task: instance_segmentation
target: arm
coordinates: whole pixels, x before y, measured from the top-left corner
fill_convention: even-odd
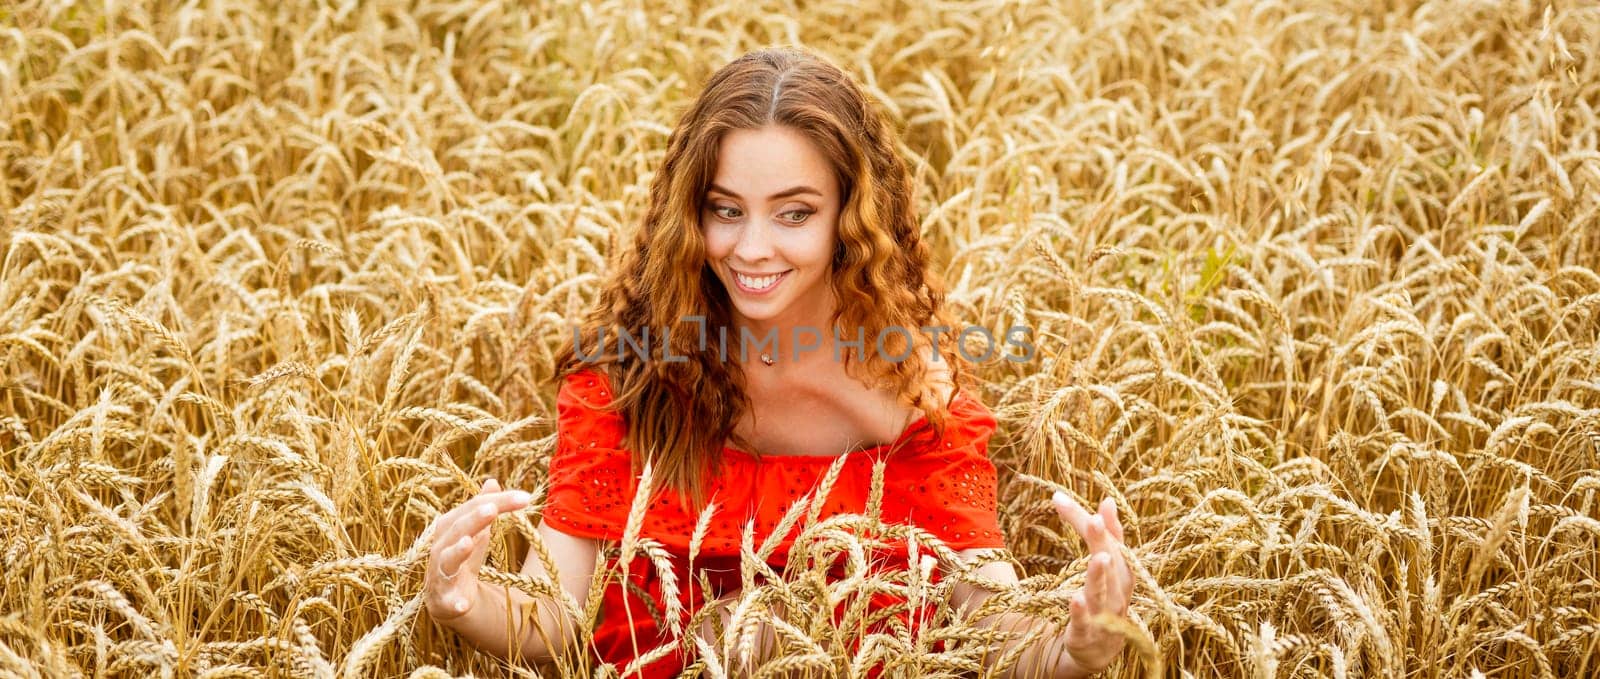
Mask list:
[[[532,577],[548,577],[581,604],[587,601],[601,547],[599,540],[572,536],[540,522],[538,532],[558,572],[555,577],[551,578],[536,549],[531,546],[521,573]],[[546,657],[570,652],[579,635],[561,602],[542,597],[538,602],[537,614],[538,628],[527,627],[524,631],[522,655]],[[525,601],[535,601],[522,592],[513,590],[513,594]],[[555,648],[545,641],[545,636],[550,636]]]
[[[773,625],[763,620],[755,624],[754,649],[749,666],[744,666],[737,662],[737,656],[723,658],[727,670],[733,678],[753,676],[756,668],[761,668],[771,659],[780,654],[781,642]],[[723,639],[718,633],[718,629],[727,630],[731,622],[742,590],[737,590],[723,595],[706,604],[706,612],[697,631],[698,635],[720,653]],[[772,602],[773,615],[780,618],[786,614],[782,602]],[[735,639],[736,648],[739,642]]]
[[[979,627],[1020,633],[1032,628],[1044,627],[1048,630],[1032,647],[1022,651],[1015,663],[1004,677],[1056,677],[1070,679],[1092,676],[1094,672],[1082,667],[1066,650],[1065,631],[1052,622],[1023,613],[1001,612],[968,622]],[[952,602],[964,618],[977,609],[996,592],[968,582],[954,582],[951,592]],[[1012,564],[1001,561],[984,564],[976,572],[980,577],[1013,587],[1019,581]],[[982,663],[985,670],[992,669],[994,663],[1023,641],[1019,637],[1003,641],[994,651],[983,656]],[[988,550],[970,549],[957,552],[966,563],[974,560]]]
[[[1126,642],[1121,635],[1091,622],[1092,616],[1102,613],[1125,616],[1132,598],[1133,576],[1121,553],[1123,533],[1114,505],[1109,498],[1102,502],[1096,514],[1090,514],[1066,495],[1058,493],[1053,502],[1059,514],[1083,536],[1091,551],[1085,586],[1070,599],[1070,621],[1064,630],[1054,623],[1021,613],[1001,612],[972,622],[978,626],[1018,633],[1038,625],[1046,630],[1032,648],[1023,650],[1007,677],[1088,677],[1104,669],[1120,654]],[[953,603],[965,618],[995,592],[971,583],[956,582],[951,589]],[[1012,586],[1019,582],[1012,565],[1006,562],[992,562],[979,568],[977,574],[1005,586]],[[985,667],[1019,643],[1019,638],[1003,642],[997,653],[984,657]],[[964,562],[970,562],[986,550],[970,549],[957,552]]]
[[[486,652],[510,660],[514,655],[537,663],[569,651],[579,636],[561,603],[548,596],[534,597],[517,590],[482,583],[477,576],[486,554],[490,527],[497,514],[527,505],[527,494],[500,490],[492,479],[477,496],[438,519],[436,543],[428,561],[425,579],[427,609],[433,618]],[[586,601],[600,547],[597,540],[573,537],[541,522],[536,529],[558,572],[555,583],[580,602]],[[520,573],[537,578],[550,575],[535,549],[531,548]],[[524,609],[532,613],[531,621],[523,617]]]

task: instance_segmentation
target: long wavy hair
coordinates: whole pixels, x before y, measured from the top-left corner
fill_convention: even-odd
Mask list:
[[[923,327],[957,328],[944,306],[944,283],[929,269],[930,249],[921,237],[910,174],[897,149],[898,137],[856,81],[824,57],[802,48],[770,48],[746,53],[714,73],[672,131],[663,165],[651,181],[648,208],[632,246],[613,254],[612,268],[598,301],[558,352],[552,382],[586,368],[602,370],[612,385],[611,409],[623,412],[635,475],[651,460],[655,489],[671,488],[698,513],[705,505],[713,471],[720,467],[724,446],[753,449],[732,430],[749,405],[741,364],[718,355],[716,338],[726,328],[731,356],[739,334],[732,322],[730,296],[710,266],[701,229],[707,191],[717,169],[720,140],[727,131],[781,125],[799,131],[827,157],[839,182],[841,202],[831,284],[838,306],[829,324],[844,338],[855,338],[860,327],[866,340],[861,361],[846,351],[845,372],[873,388],[892,388],[902,401],[922,411],[932,429],[942,437],[950,403],[936,399],[921,352],[935,350],[948,362],[956,389],[970,388],[969,370],[950,335],[933,345]],[[615,342],[619,327],[634,337],[651,334],[647,359]],[[661,360],[661,330],[666,329],[672,354],[685,360]],[[887,361],[873,347],[884,328],[909,329],[884,333],[884,354],[905,360]],[[618,347],[609,351],[608,336]],[[686,318],[703,317],[704,325]]]

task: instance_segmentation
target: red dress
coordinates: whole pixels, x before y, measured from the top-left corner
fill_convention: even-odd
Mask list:
[[[954,397],[942,439],[925,419],[919,419],[890,444],[851,453],[823,505],[819,521],[839,512],[865,514],[874,459],[886,458],[881,509],[884,523],[915,525],[934,534],[953,550],[1004,547],[1004,537],[997,521],[996,470],[987,455],[987,443],[997,424],[990,410],[963,390]],[[558,393],[558,445],[549,464],[549,487],[542,521],[569,535],[620,542],[638,479],[630,473],[630,454],[623,446],[625,426],[621,413],[598,410],[610,401],[610,384],[602,371],[587,369],[567,375]],[[739,558],[742,526],[753,517],[757,549],[778,524],[790,502],[815,489],[836,456],[756,456],[731,448],[724,448],[721,472],[708,489],[717,506],[693,564],[722,592],[740,589]],[[594,659],[623,671],[634,658],[675,639],[650,611],[664,611],[661,583],[647,557],[639,553],[629,568],[629,578],[638,589],[624,586],[620,577],[612,577],[605,591],[594,636]],[[697,517],[677,503],[678,495],[669,490],[648,508],[639,535],[659,541],[673,556],[686,638],[688,618],[706,601],[697,577],[691,580],[685,562]],[[695,660],[680,649],[644,667],[645,678],[674,677]],[[791,544],[804,528],[804,517],[768,559],[781,574]],[[907,568],[907,548],[902,545],[895,551],[868,555],[898,558],[898,568]],[[872,595],[874,604],[905,603],[903,598],[881,593]],[[898,618],[914,631],[917,621],[903,614]],[[884,629],[882,621],[856,637]],[[843,566],[835,566],[834,577],[844,576]],[[842,602],[834,620],[842,619]],[[930,580],[940,579],[936,568]]]

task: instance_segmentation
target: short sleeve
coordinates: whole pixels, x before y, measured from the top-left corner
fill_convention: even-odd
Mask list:
[[[996,421],[991,411],[978,400],[963,392],[953,401],[942,438],[926,428],[918,439],[919,451],[907,459],[908,473],[898,474],[893,487],[895,497],[885,496],[886,504],[892,500],[904,510],[906,521],[932,532],[951,549],[1002,548],[1006,545],[997,514],[997,471],[988,454],[988,443],[996,428]]]
[[[600,539],[621,540],[632,495],[631,459],[623,444],[626,429],[622,414],[603,410],[611,401],[608,381],[592,370],[581,370],[565,376],[557,396],[558,423],[557,444],[548,466],[549,485],[543,515],[544,522],[570,535]]]

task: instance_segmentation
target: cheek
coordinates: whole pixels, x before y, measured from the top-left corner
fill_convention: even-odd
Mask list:
[[[723,230],[713,227],[709,228],[702,228],[701,233],[707,256],[713,259],[719,259],[725,256],[731,247],[731,241]]]
[[[813,228],[795,229],[788,226],[788,230],[781,232],[783,236],[780,246],[783,254],[791,263],[814,267],[831,256],[832,241],[828,234],[821,230]]]
[[[814,232],[808,245],[813,259],[820,262],[827,262],[831,260],[834,251],[838,244],[838,230],[835,224],[829,224],[824,228],[818,229]]]

